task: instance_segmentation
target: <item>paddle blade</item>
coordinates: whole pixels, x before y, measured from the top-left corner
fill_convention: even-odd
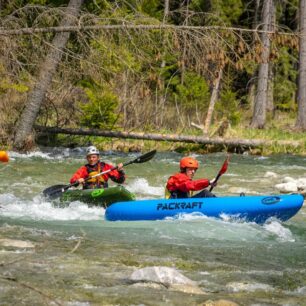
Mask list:
[[[221,167],[219,174],[220,172],[220,175],[224,174],[227,170],[228,169],[229,157],[229,155],[226,160],[224,162],[222,166],[222,169]]]
[[[67,185],[54,185],[52,186],[47,188],[43,191],[43,195],[48,198],[50,199],[54,199],[60,197],[63,192],[68,188]]]
[[[140,156],[131,162],[134,163],[143,163],[148,161],[152,159],[156,153],[156,150],[152,150],[154,151],[151,151]]]
[[[3,162],[8,162],[9,161],[9,157],[7,152],[5,151],[0,151],[0,161]]]
[[[216,178],[215,177],[215,182],[214,182],[215,184],[210,187],[209,191],[212,191],[220,177],[227,171],[228,167],[229,160],[229,156],[228,155],[222,166]]]

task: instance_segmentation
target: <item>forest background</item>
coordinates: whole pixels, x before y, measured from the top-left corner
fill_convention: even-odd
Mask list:
[[[305,0],[253,0],[191,0],[93,1],[1,0],[0,5],[0,128],[1,146],[22,151],[32,149],[40,140],[41,131],[47,126],[74,129],[89,129],[131,133],[135,132],[182,135],[202,136],[209,140],[218,137],[222,139],[261,139],[270,141],[267,151],[306,154],[306,53],[306,23]],[[67,137],[46,137],[44,144],[67,143]],[[78,137],[73,142],[92,142],[103,143],[102,139]],[[285,140],[281,145],[273,144],[272,140]],[[266,149],[262,143],[257,149],[261,153]]]

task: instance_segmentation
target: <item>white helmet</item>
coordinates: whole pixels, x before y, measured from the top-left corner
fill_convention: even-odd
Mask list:
[[[94,146],[89,146],[86,151],[86,156],[93,155],[99,155],[100,153],[98,149]]]

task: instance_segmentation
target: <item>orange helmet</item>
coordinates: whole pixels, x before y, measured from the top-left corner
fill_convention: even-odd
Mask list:
[[[180,167],[181,169],[188,168],[193,168],[198,169],[198,161],[195,159],[191,157],[185,157],[180,160]]]

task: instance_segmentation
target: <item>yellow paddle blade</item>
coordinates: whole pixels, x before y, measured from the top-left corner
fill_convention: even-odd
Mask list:
[[[9,157],[7,152],[5,151],[0,151],[0,161],[3,162],[8,162],[9,161]]]

